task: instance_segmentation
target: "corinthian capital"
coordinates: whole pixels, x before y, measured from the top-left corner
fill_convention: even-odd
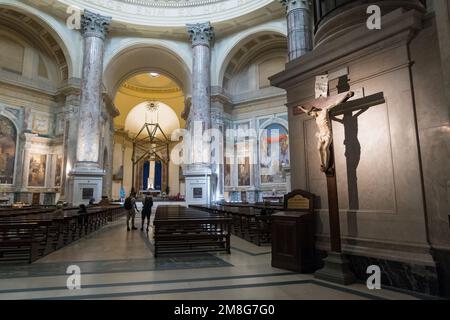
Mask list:
[[[111,17],[106,17],[92,12],[85,9],[81,22],[82,28],[82,33],[84,37],[98,37],[104,40],[108,32],[108,28],[112,19]]]
[[[310,4],[310,0],[279,0],[280,3],[284,6],[285,6],[288,12],[295,9],[304,9],[309,10]]]
[[[210,41],[213,40],[214,36],[214,29],[211,25],[209,21],[205,23],[191,24],[187,24],[187,29],[193,46],[200,45],[204,45],[208,46],[210,45]]]

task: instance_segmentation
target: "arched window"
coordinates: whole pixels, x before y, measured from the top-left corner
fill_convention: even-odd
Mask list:
[[[273,183],[285,183],[286,179],[283,174],[283,166],[289,166],[289,155],[288,132],[286,128],[280,124],[274,123],[266,127],[261,137],[260,146],[260,175],[262,184]]]
[[[16,151],[17,132],[15,127],[11,120],[5,117],[0,115],[0,184],[13,184],[14,176],[15,163]]]

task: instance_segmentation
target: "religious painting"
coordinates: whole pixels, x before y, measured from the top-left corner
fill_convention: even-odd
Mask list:
[[[245,157],[242,162],[243,163],[238,163],[238,185],[241,186],[250,186],[251,181],[250,178],[250,159],[249,157]]]
[[[279,124],[270,124],[263,132],[260,143],[260,164],[261,183],[285,183],[286,179],[282,172],[283,167],[289,165],[289,147],[288,132],[286,128]]]
[[[46,167],[47,156],[46,155],[38,154],[31,154],[30,162],[29,164],[29,168],[28,185],[34,187],[45,187],[45,183]]]
[[[236,151],[238,170],[238,186],[250,186],[251,182],[250,178],[251,174],[250,157],[252,148],[249,134],[250,124],[248,123],[242,123],[237,126],[238,132],[238,141],[236,144]]]
[[[228,136],[229,131],[226,127],[224,141],[224,185],[227,186],[231,186],[231,174],[232,162],[234,152],[233,147],[234,149],[234,140],[232,137]]]
[[[13,184],[14,170],[15,166],[16,148],[17,133],[14,125],[9,119],[5,117],[0,115],[0,184]]]
[[[62,155],[58,155],[56,159],[55,176],[55,184],[54,182],[55,187],[59,187],[61,186],[62,168],[62,164],[63,160]]]

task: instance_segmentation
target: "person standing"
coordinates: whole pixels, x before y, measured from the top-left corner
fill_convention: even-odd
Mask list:
[[[146,230],[147,232],[149,231],[150,219],[153,203],[153,200],[151,196],[149,196],[145,198],[145,199],[142,211],[142,222],[141,231],[143,231],[145,220],[146,218],[147,220],[147,226]]]
[[[127,231],[130,231],[129,221],[131,220],[132,227],[130,228],[133,230],[138,230],[135,226],[135,219],[136,213],[138,210],[136,204],[136,194],[131,192],[130,196],[125,199],[124,207],[127,211]]]

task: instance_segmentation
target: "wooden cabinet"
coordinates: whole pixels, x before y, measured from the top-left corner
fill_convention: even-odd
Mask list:
[[[303,212],[287,211],[277,213],[272,215],[272,266],[297,272],[306,273],[315,271],[315,247],[314,238],[315,234],[314,219],[313,213],[309,212]]]

